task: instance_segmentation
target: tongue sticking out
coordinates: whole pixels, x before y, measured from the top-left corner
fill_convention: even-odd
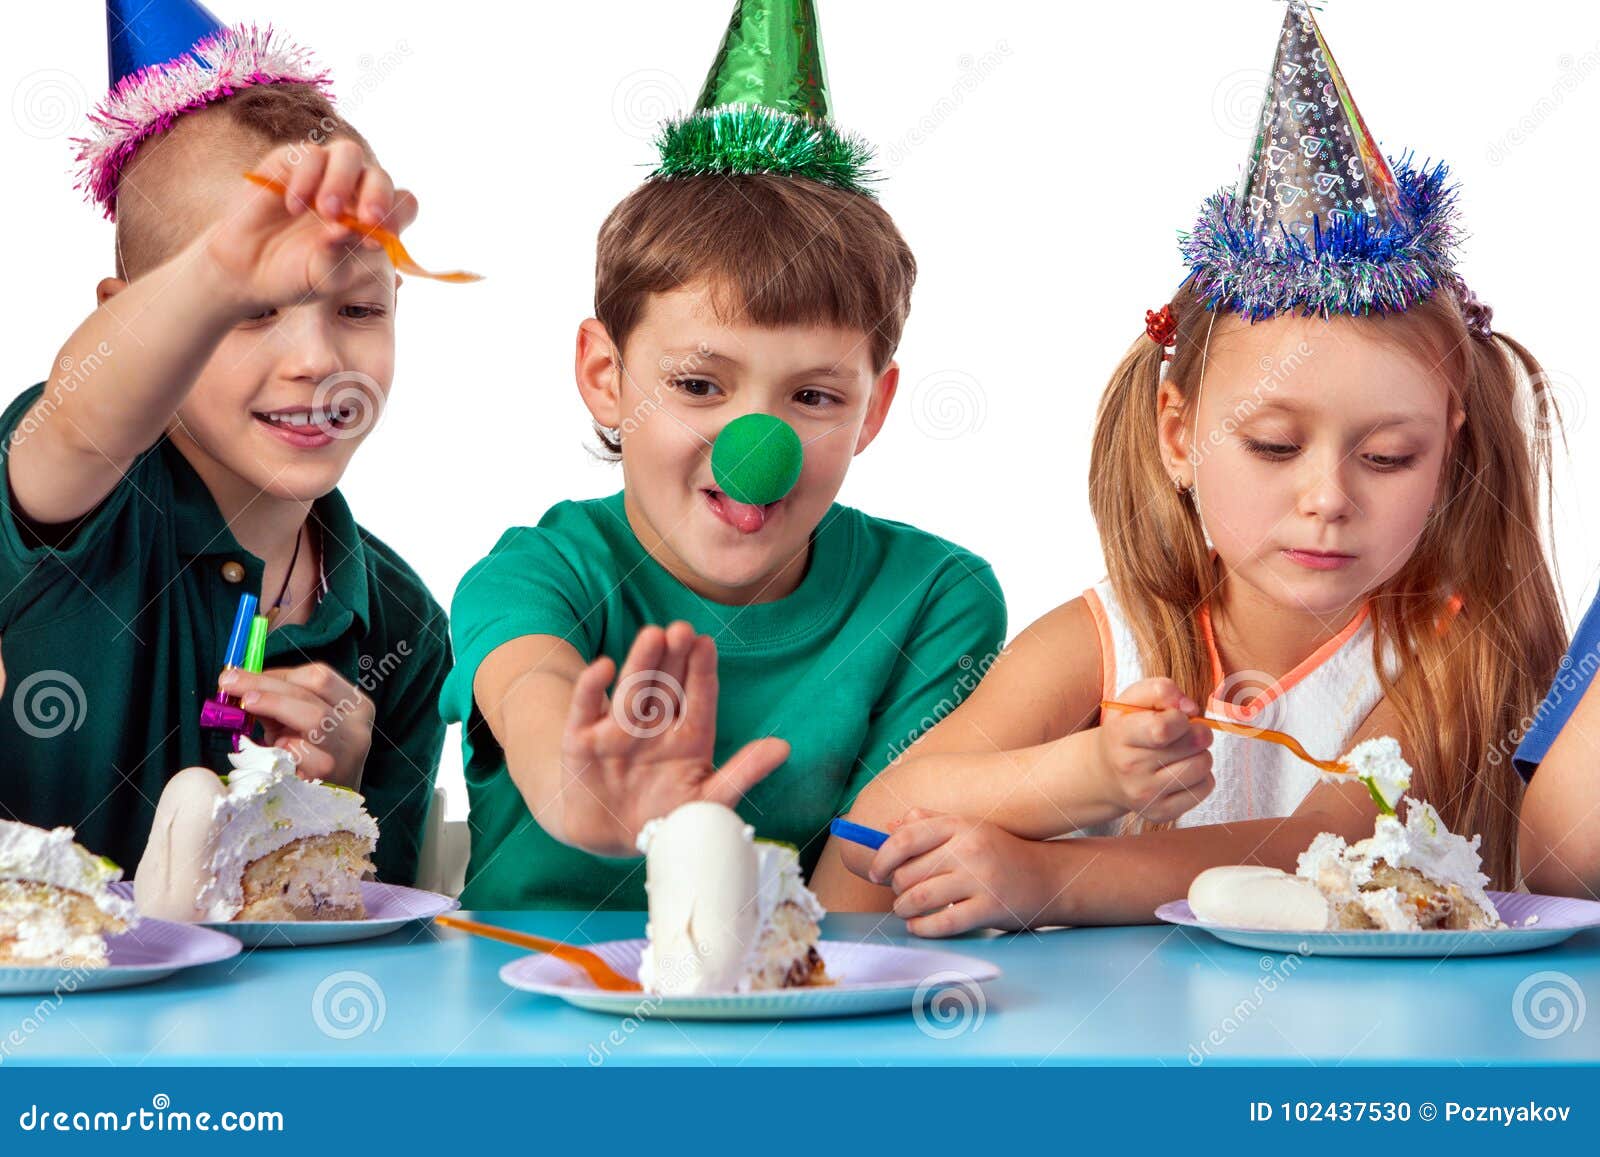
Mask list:
[[[725,520],[742,534],[751,534],[761,530],[765,523],[767,515],[767,507],[736,502],[724,493],[717,492],[712,494],[712,502],[717,511]]]

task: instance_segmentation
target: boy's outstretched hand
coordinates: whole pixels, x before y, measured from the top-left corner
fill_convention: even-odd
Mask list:
[[[282,194],[247,182],[239,175],[239,204],[206,232],[203,251],[250,310],[263,310],[345,291],[366,272],[351,250],[379,250],[381,246],[339,223],[339,215],[349,212],[365,225],[380,225],[397,234],[414,220],[418,205],[410,193],[396,191],[386,171],[367,160],[359,145],[349,140],[337,140],[326,146],[295,144],[275,149],[255,167],[257,172],[285,186]]]
[[[870,881],[891,886],[897,897],[892,910],[915,936],[947,937],[978,928],[1019,929],[1048,921],[1043,917],[1058,892],[1045,859],[1049,843],[1022,839],[989,822],[917,808],[910,810],[875,854],[867,870]]]
[[[635,841],[643,825],[690,801],[707,800],[733,806],[754,786],[783,763],[790,751],[788,742],[770,736],[745,745],[719,769],[713,766],[718,688],[716,646],[711,636],[697,634],[687,622],[675,622],[665,629],[645,626],[636,638],[610,696],[606,693],[616,669],[613,661],[605,656],[588,665],[576,680],[561,746],[563,781],[557,805],[559,824],[546,826],[563,841],[602,855],[635,856]]]

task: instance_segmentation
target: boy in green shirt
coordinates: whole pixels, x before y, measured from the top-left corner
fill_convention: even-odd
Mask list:
[[[42,826],[71,825],[88,848],[125,864],[138,862],[164,782],[186,764],[227,772],[228,735],[200,729],[201,704],[215,693],[240,592],[258,592],[272,619],[264,673],[233,672],[222,684],[261,723],[259,738],[293,751],[301,774],[359,788],[382,831],[375,858],[381,879],[412,882],[444,729],[433,706],[449,662],[446,619],[410,567],[355,522],[336,486],[386,394],[393,371],[395,271],[383,253],[332,221],[343,209],[398,230],[415,216],[415,200],[395,191],[361,136],[333,112],[304,56],[252,29],[205,28],[192,58],[140,61],[140,46],[165,42],[139,21],[170,21],[169,5],[158,2],[113,27],[113,74],[129,76],[107,101],[100,137],[86,145],[87,182],[117,223],[118,276],[99,283],[99,306],[62,345],[51,380],[22,393],[0,416],[0,624],[7,674],[0,716],[0,816]],[[252,168],[284,184],[277,194],[241,179]],[[161,116],[149,111],[150,94],[178,99]]]
[[[661,171],[616,207],[599,234],[595,317],[579,326],[576,373],[580,392],[608,448],[621,460],[625,489],[608,499],[559,503],[534,527],[513,528],[461,581],[451,611],[458,664],[445,685],[443,715],[462,724],[473,846],[463,903],[472,908],[644,908],[643,867],[634,846],[641,825],[694,798],[735,804],[760,835],[796,844],[807,873],[819,863],[831,818],[913,738],[960,702],[1004,640],[1004,601],[988,565],[967,551],[911,527],[874,518],[834,502],[852,458],[878,435],[895,393],[899,372],[892,359],[909,305],[915,261],[889,216],[858,185],[865,149],[831,128],[811,5],[788,3],[793,20],[741,3],[694,117],[668,128]],[[793,72],[775,75],[771,62],[788,59]]]

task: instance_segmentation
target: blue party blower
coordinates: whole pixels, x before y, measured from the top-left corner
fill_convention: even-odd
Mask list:
[[[875,850],[879,848],[889,838],[888,833],[854,823],[842,818],[834,818],[830,823],[830,832],[841,838]]]

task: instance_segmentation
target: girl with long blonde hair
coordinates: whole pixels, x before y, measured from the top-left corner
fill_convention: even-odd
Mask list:
[[[993,664],[976,691],[856,797],[851,818],[895,831],[875,856],[858,849],[824,858],[814,883],[830,907],[891,908],[923,936],[976,928],[1147,921],[1206,867],[1249,862],[1288,869],[1323,830],[1355,840],[1371,834],[1377,807],[1363,783],[1329,780],[1279,746],[1197,724],[1197,714],[1291,733],[1316,756],[1332,759],[1367,737],[1394,735],[1416,772],[1410,793],[1433,804],[1451,830],[1481,835],[1484,868],[1498,888],[1514,887],[1519,780],[1510,763],[1522,721],[1540,703],[1566,642],[1557,591],[1540,534],[1542,485],[1548,484],[1552,414],[1538,361],[1503,333],[1453,269],[1454,210],[1443,167],[1388,166],[1372,144],[1308,8],[1292,2],[1273,74],[1310,73],[1328,97],[1315,116],[1297,89],[1269,95],[1257,148],[1239,190],[1213,196],[1183,248],[1192,274],[1124,357],[1099,404],[1089,491],[1109,577],[1023,631]],[[1315,118],[1320,146],[1289,149]]]

